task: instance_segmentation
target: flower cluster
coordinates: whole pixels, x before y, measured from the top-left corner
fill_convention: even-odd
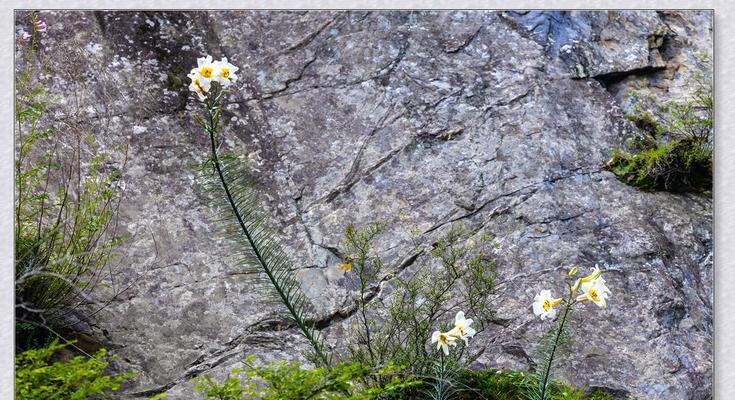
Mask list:
[[[466,319],[463,311],[459,311],[455,317],[454,327],[446,333],[438,330],[433,333],[431,339],[432,343],[437,343],[437,350],[442,350],[446,356],[449,354],[449,346],[456,346],[456,340],[459,339],[463,340],[466,346],[470,338],[474,336],[476,332],[470,325],[473,323],[473,319]]]
[[[193,68],[188,76],[191,80],[189,87],[190,90],[196,93],[201,101],[205,100],[214,82],[223,88],[227,88],[233,83],[237,81],[237,76],[234,74],[240,69],[229,63],[226,57],[218,61],[213,61],[212,57],[208,55],[197,59],[197,67]]]
[[[33,16],[32,25],[33,32],[40,33],[45,33],[47,30],[47,25],[45,21],[39,19],[35,19]],[[18,33],[20,34],[23,40],[29,40],[32,36],[32,34],[25,31],[21,29]]]
[[[590,301],[601,308],[605,308],[607,299],[611,293],[602,275],[602,271],[596,264],[590,275],[577,279],[573,285],[570,285],[570,306],[578,302]],[[556,308],[565,301],[561,298],[554,298],[550,290],[543,290],[535,296],[532,306],[534,314],[543,319],[554,319],[557,313]],[[569,272],[570,277],[574,276],[577,272],[577,267],[573,267]],[[579,293],[576,297],[572,297],[572,295]]]

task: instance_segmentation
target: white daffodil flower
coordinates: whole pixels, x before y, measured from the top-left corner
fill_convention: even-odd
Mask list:
[[[235,74],[239,69],[239,68],[229,63],[226,57],[223,57],[222,60],[214,62],[213,67],[214,65],[215,70],[214,71],[215,75],[213,79],[220,83],[224,87],[228,87],[232,83],[237,82],[237,77]]]
[[[593,301],[599,308],[606,308],[606,300],[611,293],[604,279],[599,277],[593,281],[581,283],[580,288],[582,294],[577,297],[577,301]]]
[[[216,68],[212,61],[212,57],[208,55],[206,57],[202,57],[197,59],[197,67],[191,70],[192,73],[198,73],[202,80],[209,82],[214,79],[216,75],[215,72]]]
[[[441,349],[445,355],[449,355],[449,346],[456,346],[456,342],[457,338],[455,336],[451,335],[447,332],[435,331],[432,335],[431,339],[432,343],[437,343],[437,350]]]
[[[562,303],[562,298],[553,298],[551,294],[550,290],[542,290],[539,294],[535,296],[534,301],[532,305],[534,314],[540,317],[542,320],[547,318],[552,319],[556,316],[556,311],[555,307]]]
[[[451,335],[457,337],[461,339],[465,342],[465,345],[468,345],[468,339],[472,338],[476,332],[470,325],[473,323],[473,319],[466,319],[463,311],[459,311],[455,317],[455,321],[454,328],[448,332]]]
[[[204,101],[208,92],[210,88],[211,84],[210,80],[207,80],[197,73],[193,71],[187,76],[192,80],[189,86],[189,90],[195,92],[198,96],[200,101]]]

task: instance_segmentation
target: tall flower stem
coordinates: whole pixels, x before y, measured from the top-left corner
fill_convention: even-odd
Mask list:
[[[265,273],[291,315],[293,320],[301,332],[311,344],[319,361],[329,370],[330,362],[323,350],[321,343],[291,302],[279,281],[269,268],[242,216],[239,211],[230,187],[222,169],[218,151],[217,133],[219,129],[219,112],[217,108],[222,91],[213,93],[211,99],[207,98],[205,102],[208,120],[206,124],[202,124],[209,135],[210,140],[213,164],[229,204],[245,237],[253,251],[255,257],[262,266]]]
[[[541,394],[539,400],[546,400],[548,393],[548,386],[551,368],[556,351],[560,343],[561,337],[563,333],[564,326],[567,320],[570,311],[575,303],[573,296],[574,292],[570,286],[569,296],[566,302],[564,313],[557,329],[554,340],[551,352],[549,356],[541,384]]]

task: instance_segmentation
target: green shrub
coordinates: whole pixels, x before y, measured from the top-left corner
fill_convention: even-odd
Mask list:
[[[473,400],[477,399],[492,400],[528,400],[527,394],[531,388],[538,386],[535,375],[517,371],[504,371],[490,369],[488,370],[463,370],[458,377],[458,381],[465,389],[459,392],[458,400]],[[599,388],[588,394],[582,389],[576,389],[566,384],[556,381],[551,386],[550,400],[612,400],[613,396]]]
[[[473,327],[478,333],[483,331],[493,316],[488,296],[493,292],[495,279],[495,262],[491,255],[496,243],[486,234],[480,233],[476,242],[470,239],[474,234],[459,223],[452,224],[445,235],[433,244],[428,255],[421,249],[417,249],[415,255],[414,270],[395,279],[397,287],[385,301],[370,301],[381,279],[383,261],[372,253],[372,243],[383,230],[380,225],[373,223],[360,228],[350,225],[346,228],[344,244],[345,262],[352,266],[352,270],[346,273],[345,277],[353,277],[358,281],[357,322],[349,328],[346,360],[376,367],[388,362],[404,366],[412,373],[422,376],[433,375],[439,361],[446,364],[442,374],[458,369],[472,361],[478,355],[468,345],[459,340],[458,351],[452,351],[449,356],[441,358],[435,345],[426,348],[433,331],[451,327],[450,322],[457,310],[465,310],[468,318],[475,320]]]
[[[246,368],[234,370],[230,373],[241,377],[229,376],[221,383],[217,383],[208,375],[195,379],[198,383],[196,389],[204,394],[206,400],[238,400],[242,399],[281,400],[285,399],[294,400],[320,399],[327,400],[367,400],[394,395],[406,388],[418,384],[411,376],[403,374],[400,368],[389,366],[376,370],[365,367],[357,363],[348,364],[340,363],[330,368],[304,369],[298,362],[274,362],[264,366],[255,366],[253,356],[244,361]],[[367,376],[379,376],[385,383],[379,387],[367,387],[362,383]]]
[[[645,148],[633,153],[620,150],[616,150],[606,166],[627,184],[646,190],[664,190],[676,192],[693,191],[711,191],[713,166],[712,152],[703,147],[698,141],[692,138],[683,138]]]
[[[651,96],[641,96],[631,92],[631,96],[636,102],[627,118],[637,127],[637,133],[624,147],[616,149],[605,167],[617,175],[624,183],[646,190],[663,190],[675,192],[701,191],[711,191],[713,170],[713,102],[711,88],[711,80],[708,75],[696,74],[691,82],[693,90],[690,97],[682,101],[670,101],[663,104],[656,103]],[[707,72],[711,66],[708,58],[704,57],[702,61]]]
[[[17,350],[23,350],[35,346],[47,344],[50,339],[40,328],[60,322],[65,314],[88,302],[86,294],[97,285],[114,248],[120,240],[115,231],[115,219],[121,193],[118,183],[121,168],[114,167],[109,153],[100,150],[86,126],[78,126],[73,123],[57,121],[49,111],[53,101],[42,78],[45,71],[42,50],[36,46],[42,32],[34,28],[29,44],[21,42],[23,69],[17,74],[15,98],[15,136],[16,140],[14,213],[15,219],[15,293],[18,336],[33,340],[18,340]],[[29,27],[37,27],[36,13],[30,12],[28,16]]]
[[[67,361],[52,361],[55,352],[67,346],[59,344],[55,339],[49,346],[25,351],[17,355],[15,359],[15,387],[16,399],[27,400],[80,400],[109,398],[110,393],[120,389],[120,384],[126,379],[134,375],[132,373],[114,376],[104,373],[108,365],[105,349],[100,349],[91,357],[87,358],[79,356]]]

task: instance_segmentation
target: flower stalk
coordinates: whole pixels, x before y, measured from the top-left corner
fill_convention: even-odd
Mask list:
[[[278,294],[279,298],[303,336],[308,340],[314,351],[316,362],[330,370],[331,363],[312,324],[307,322],[304,315],[304,298],[295,281],[290,275],[290,266],[284,265],[280,254],[274,254],[279,249],[272,244],[276,242],[271,238],[262,239],[263,231],[253,227],[254,223],[246,218],[241,210],[242,204],[238,199],[236,192],[227,176],[218,150],[220,146],[218,135],[220,128],[221,99],[227,88],[237,77],[233,74],[238,69],[225,61],[211,62],[211,57],[198,59],[198,66],[189,74],[192,81],[191,90],[196,93],[206,107],[206,122],[194,114],[193,119],[208,133],[211,150],[211,163],[229,207],[236,218],[239,229],[251,251],[252,260],[266,276],[269,282]],[[255,221],[256,226],[261,221]]]
[[[559,346],[562,335],[564,331],[564,327],[570,312],[573,306],[577,302],[574,298],[574,292],[570,286],[569,295],[565,304],[564,312],[555,335],[554,340],[541,383],[540,387],[541,389],[541,393],[540,400],[545,400],[548,393],[550,373],[555,354]]]
[[[538,391],[532,396],[537,400],[548,400],[552,365],[565,333],[564,329],[573,308],[576,304],[589,301],[601,308],[605,308],[607,299],[611,292],[607,286],[605,280],[602,276],[602,270],[596,265],[591,273],[584,277],[576,279],[573,284],[567,280],[568,294],[566,299],[552,297],[551,290],[543,290],[535,297],[532,306],[533,312],[541,319],[553,319],[557,316],[556,307],[563,304],[564,310],[555,332],[551,346],[542,353],[548,351],[543,372],[539,379]],[[567,278],[572,278],[578,273],[578,268],[574,265],[567,274]]]

